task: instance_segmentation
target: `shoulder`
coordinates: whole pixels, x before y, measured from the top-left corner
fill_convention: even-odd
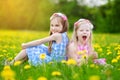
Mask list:
[[[60,33],[55,33],[50,36],[57,37],[61,37],[62,34]]]
[[[50,36],[50,37],[55,40],[57,40],[61,38],[62,36],[62,34],[60,33],[55,33]]]

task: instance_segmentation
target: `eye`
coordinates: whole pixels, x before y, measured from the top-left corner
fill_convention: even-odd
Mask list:
[[[88,32],[89,32],[89,30],[85,30]]]
[[[57,24],[54,26],[59,27],[59,25]]]
[[[82,32],[84,30],[79,30]]]

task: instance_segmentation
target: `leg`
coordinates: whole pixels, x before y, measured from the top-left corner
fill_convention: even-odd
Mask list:
[[[9,63],[12,64],[16,61],[23,60],[23,62],[26,57],[27,57],[26,50],[24,49],[22,50],[18,53],[18,55]]]

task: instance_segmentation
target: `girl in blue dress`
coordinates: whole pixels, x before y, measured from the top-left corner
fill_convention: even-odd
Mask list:
[[[68,20],[66,16],[64,14],[60,13],[54,13],[50,18],[50,36],[46,37],[42,39],[35,40],[27,43],[23,43],[22,45],[22,49],[18,55],[9,63],[12,64],[16,61],[23,60],[27,57],[26,56],[28,57],[28,62],[33,65],[38,65],[43,63],[43,62],[47,63],[53,61],[57,61],[57,62],[62,60],[65,59],[66,49],[69,40],[68,39],[67,32],[69,24],[68,26]],[[44,60],[40,58],[41,53],[42,54],[45,54],[45,56]],[[43,44],[47,42],[49,42],[49,45],[47,46]]]

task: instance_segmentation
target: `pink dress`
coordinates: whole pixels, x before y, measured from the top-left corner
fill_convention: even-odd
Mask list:
[[[79,44],[78,48],[78,52],[84,51],[83,52],[85,51],[86,56],[89,55],[90,55],[89,50],[89,46],[88,45],[80,46]],[[101,58],[99,59],[95,59],[92,61],[96,64],[98,64],[102,65],[106,64],[106,59],[105,58]],[[83,55],[84,54],[77,54],[78,57],[76,58],[80,59]]]

